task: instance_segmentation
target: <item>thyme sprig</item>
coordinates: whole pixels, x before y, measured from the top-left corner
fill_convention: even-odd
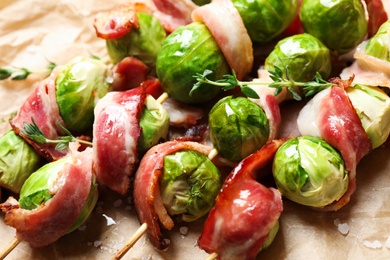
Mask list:
[[[4,80],[9,78],[12,80],[23,80],[27,78],[30,74],[43,74],[43,73],[47,74],[51,72],[57,65],[56,63],[50,62],[45,71],[31,71],[28,69],[23,67],[21,68],[16,67],[10,68],[0,68],[0,80]]]
[[[41,144],[56,144],[55,150],[63,150],[67,148],[68,148],[70,142],[77,142],[92,146],[92,143],[88,141],[82,140],[75,137],[63,126],[59,123],[58,124],[60,128],[64,130],[64,132],[68,135],[64,136],[60,136],[59,139],[55,140],[46,138],[44,134],[35,121],[34,118],[31,118],[32,123],[30,124],[29,124],[25,122],[23,124],[23,129],[20,131],[29,138]]]
[[[285,87],[292,95],[293,99],[300,101],[302,98],[296,90],[297,87],[302,89],[306,97],[310,97],[324,89],[338,84],[328,82],[324,80],[319,72],[316,72],[315,78],[311,81],[307,82],[298,82],[293,80],[289,75],[288,69],[283,70],[276,66],[275,66],[273,71],[268,69],[268,71],[273,82],[243,81],[238,80],[233,69],[232,74],[224,74],[222,79],[214,81],[208,79],[207,76],[213,72],[207,69],[201,74],[199,73],[194,76],[197,80],[190,92],[190,94],[197,89],[204,83],[220,87],[225,91],[233,89],[237,86],[241,87],[241,92],[247,96],[247,97],[256,99],[260,98],[256,92],[248,86],[253,85],[267,85],[275,89],[274,96],[278,95]]]

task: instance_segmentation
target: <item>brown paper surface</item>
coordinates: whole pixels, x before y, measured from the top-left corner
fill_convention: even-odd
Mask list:
[[[357,192],[353,195],[350,203],[337,212],[319,212],[285,200],[283,213],[280,219],[280,229],[272,246],[258,255],[258,259],[390,259],[390,171],[390,148],[380,148],[363,158],[357,169]],[[96,37],[92,24],[94,15],[100,11],[109,10],[118,4],[127,1],[80,0],[46,1],[40,0],[0,0],[0,67],[8,66],[25,67],[31,70],[43,70],[50,60],[58,64],[64,64],[76,55],[95,55],[106,57],[104,42]],[[99,201],[89,220],[77,230],[63,237],[55,243],[44,248],[34,249],[26,242],[20,243],[9,255],[6,259],[110,259],[113,255],[130,237],[140,225],[129,197],[122,197],[105,190],[100,196]],[[171,247],[165,252],[156,251],[144,235],[122,259],[205,259],[208,255],[196,246],[196,241],[201,231],[203,220],[191,224],[176,222],[176,228],[166,234],[171,240]],[[0,120],[0,134],[10,128],[6,121],[10,114],[18,109],[39,80],[37,75],[20,82],[7,80],[0,82]],[[5,247],[14,238],[15,230],[3,223],[4,213],[0,213],[0,249]],[[290,104],[285,104],[282,111],[289,111],[283,114],[284,124],[293,122]],[[338,229],[337,224],[348,225],[348,234],[342,234]],[[289,134],[290,125],[286,125],[284,134]],[[295,104],[296,110],[300,107]]]

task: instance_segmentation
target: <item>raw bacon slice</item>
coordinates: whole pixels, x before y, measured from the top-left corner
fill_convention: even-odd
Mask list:
[[[148,236],[154,247],[160,250],[166,249],[169,244],[165,241],[161,231],[159,223],[161,223],[164,228],[169,230],[173,228],[174,224],[172,219],[168,214],[162,202],[159,186],[159,179],[163,171],[164,159],[165,156],[181,150],[192,150],[197,151],[205,155],[208,155],[212,148],[208,146],[195,142],[183,141],[169,141],[153,147],[145,154],[141,161],[138,169],[135,175],[134,186],[134,198],[136,210],[141,223],[146,223],[148,227],[147,232]]]
[[[111,87],[113,91],[123,91],[131,89],[139,86],[142,82],[146,80],[149,69],[142,61],[134,57],[126,57],[117,64],[115,65],[114,69],[114,75],[113,82]]]
[[[98,182],[107,186],[120,194],[125,195],[129,189],[130,183],[129,177],[133,174],[139,161],[137,150],[138,144],[138,140],[141,134],[141,129],[139,125],[139,117],[144,105],[146,97],[146,93],[144,87],[139,87],[123,92],[110,92],[100,100],[98,102],[94,110],[95,118],[93,130],[94,169]]]
[[[231,69],[235,71],[238,79],[241,79],[251,71],[254,62],[252,42],[249,36],[239,13],[230,0],[218,0],[195,9],[192,14],[192,20],[202,22],[207,26],[223,53]]]
[[[369,15],[368,24],[368,36],[369,38],[376,34],[376,33],[381,25],[388,20],[388,16],[385,10],[383,5],[382,0],[365,0],[367,6],[367,10]]]
[[[349,172],[349,184],[348,189],[341,199],[324,208],[324,210],[337,210],[349,202],[350,197],[354,192],[356,188],[356,169],[357,165],[362,158],[371,151],[372,147],[369,139],[354,108],[345,91],[339,87],[333,87],[322,91],[313,98],[301,111],[297,119],[299,130],[302,135],[310,135],[320,137],[334,147],[339,150],[346,164],[346,168]]]
[[[231,260],[240,259],[255,259],[257,254],[261,249],[268,236],[270,231],[274,226],[278,220],[283,209],[281,194],[275,188],[268,188],[257,181],[265,175],[272,174],[271,169],[266,167],[272,164],[273,158],[278,148],[283,144],[285,140],[274,140],[267,144],[261,149],[242,160],[227,178],[220,193],[217,197],[215,206],[210,212],[204,226],[198,242],[199,247],[209,253],[217,253],[219,259],[227,259]]]
[[[32,94],[30,94],[21,107],[15,117],[10,120],[10,123],[15,132],[22,137],[33,146],[35,150],[43,156],[49,161],[57,160],[67,155],[70,149],[59,150],[55,150],[55,145],[49,144],[40,144],[30,139],[20,131],[24,128],[24,122],[31,124],[32,122],[31,118],[33,118],[36,123],[48,139],[58,139],[59,135],[64,135],[65,133],[58,124],[66,127],[61,117],[56,99],[56,91],[55,80],[61,68],[60,67],[56,67],[48,78],[41,81],[39,85]]]
[[[53,197],[45,203],[33,210],[26,210],[19,207],[19,202],[10,196],[7,201],[0,205],[1,210],[6,213],[4,220],[6,224],[16,228],[16,236],[19,240],[28,242],[32,247],[42,247],[51,244],[67,233],[79,216],[87,200],[90,191],[92,179],[92,149],[88,148],[82,152],[72,151],[69,156],[73,156],[70,163],[66,163],[61,171],[61,176],[58,180],[56,185],[57,191]]]
[[[188,128],[197,124],[199,120],[204,117],[205,113],[202,108],[187,105],[183,103],[178,102],[171,98],[168,98],[162,105],[167,111],[170,117],[170,125],[177,127],[181,127]]]

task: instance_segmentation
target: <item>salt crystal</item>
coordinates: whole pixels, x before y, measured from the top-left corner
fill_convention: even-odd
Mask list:
[[[127,211],[131,211],[132,209],[132,207],[130,206],[126,206],[125,209]]]
[[[376,240],[372,241],[374,242],[367,241],[369,240],[365,240],[363,243],[363,245],[369,248],[375,249],[379,249],[382,248],[382,243],[380,241]]]
[[[338,227],[339,232],[344,235],[348,234],[349,230],[349,225],[346,223],[341,223],[343,224],[339,224]]]
[[[123,200],[119,199],[117,200],[113,203],[114,207],[117,207],[121,206],[122,202],[122,201]]]
[[[104,214],[102,215],[106,218],[107,222],[107,226],[113,225],[117,223],[110,217]]]
[[[188,234],[188,227],[183,227],[185,226],[181,227],[180,226],[180,230],[179,228],[181,234],[185,236],[186,235]]]
[[[102,241],[96,240],[98,241],[94,241],[94,246],[96,247],[100,247],[98,246],[102,245]]]
[[[385,246],[390,249],[390,237],[389,235],[385,243]]]
[[[83,231],[86,229],[86,225],[84,224],[80,226],[79,225],[78,230]]]

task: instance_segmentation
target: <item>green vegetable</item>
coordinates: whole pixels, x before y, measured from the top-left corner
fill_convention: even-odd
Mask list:
[[[155,65],[157,55],[160,50],[162,43],[166,37],[166,33],[161,23],[155,18],[152,15],[144,13],[137,13],[139,28],[133,28],[129,33],[122,37],[114,40],[106,40],[106,46],[109,57],[113,63],[117,63],[126,57],[133,56],[140,60],[150,67]]]
[[[162,87],[170,97],[182,102],[194,104],[208,101],[215,97],[221,89],[213,87],[208,84],[204,84],[195,91],[190,92],[196,82],[192,76],[203,72],[207,69],[213,72],[210,76],[211,80],[220,78],[231,70],[223,54],[211,33],[203,23],[195,22],[185,26],[180,27],[167,37],[162,46],[161,50],[157,56],[156,71]]]
[[[9,78],[12,80],[23,80],[27,78],[30,74],[48,74],[56,67],[56,63],[50,62],[46,70],[42,71],[32,71],[24,67],[20,68],[12,67],[14,68],[0,68],[0,80],[3,80]]]
[[[56,194],[53,188],[60,177],[61,172],[64,166],[69,163],[72,163],[72,157],[68,156],[44,165],[32,174],[30,176],[24,183],[20,193],[19,203],[21,208],[29,210],[33,210],[49,200]],[[98,194],[97,184],[95,181],[95,177],[93,176],[90,192],[86,202],[79,216],[67,233],[71,232],[80,226],[89,216],[97,202]]]
[[[285,142],[278,150],[275,155],[273,165],[273,174],[276,184],[282,195],[291,200],[300,204],[320,208],[340,199],[347,189],[348,185],[348,174],[345,168],[343,159],[338,151],[331,146],[322,139],[315,137],[304,136],[293,138]]]
[[[140,124],[142,131],[141,135],[138,142],[138,149],[140,152],[140,154],[144,154],[150,148],[158,143],[159,141],[167,139],[169,127],[169,115],[168,113],[159,102],[156,101],[152,96],[148,95],[146,99],[146,105],[144,110],[140,118]]]
[[[300,11],[300,18],[304,31],[316,37],[320,40],[331,50],[341,54],[348,52],[355,48],[360,42],[362,42],[367,32],[367,23],[364,8],[360,0],[334,0],[330,1],[316,0],[303,0]]]
[[[78,56],[66,64],[65,68],[61,70],[56,79],[56,97],[61,117],[64,121],[66,126],[69,131],[74,132],[81,133],[91,129],[94,118],[94,109],[96,102],[109,91],[110,85],[108,81],[110,75],[110,71],[109,67],[99,60]]]
[[[201,6],[207,4],[211,2],[211,0],[192,0],[193,2],[199,6]]]
[[[288,77],[295,81],[304,82],[308,82],[313,80],[318,72],[322,76],[320,77],[327,79],[330,74],[332,69],[330,51],[319,39],[309,34],[305,33],[291,36],[283,39],[278,42],[271,53],[268,56],[265,61],[264,68],[271,71],[274,67],[285,68],[288,70]]]
[[[238,11],[242,19],[250,37],[253,42],[266,43],[274,39],[286,29],[292,22],[297,12],[298,0],[231,0]]]
[[[247,156],[262,147],[268,140],[270,130],[268,120],[265,113],[261,107],[246,98],[242,97],[233,98],[232,96],[227,96],[218,101],[212,108],[209,114],[209,119],[210,139],[214,146],[218,151],[221,156],[229,160],[237,162],[240,161]]]
[[[362,122],[363,127],[371,141],[372,147],[374,149],[382,145],[387,139],[390,132],[390,99],[388,95],[378,87],[373,87],[361,85],[355,85],[346,89],[347,94]]]
[[[190,222],[195,220],[207,214],[214,204],[222,184],[221,176],[217,167],[204,155],[198,152],[189,150],[184,150],[165,156],[164,161],[164,173],[160,180],[161,186],[161,193],[164,204],[170,215],[178,215],[182,214],[183,221]]]
[[[386,61],[390,62],[390,20],[387,21],[381,25],[379,29],[375,35],[367,41],[366,52],[367,54]]]
[[[271,230],[266,240],[263,245],[261,250],[266,249],[271,245],[275,238],[279,230],[279,221],[277,221]]]
[[[0,186],[12,191],[12,192],[19,193],[22,186],[26,179],[35,171],[40,167],[43,161],[41,156],[22,138],[16,134],[13,130],[9,130],[4,135],[0,137]]]

